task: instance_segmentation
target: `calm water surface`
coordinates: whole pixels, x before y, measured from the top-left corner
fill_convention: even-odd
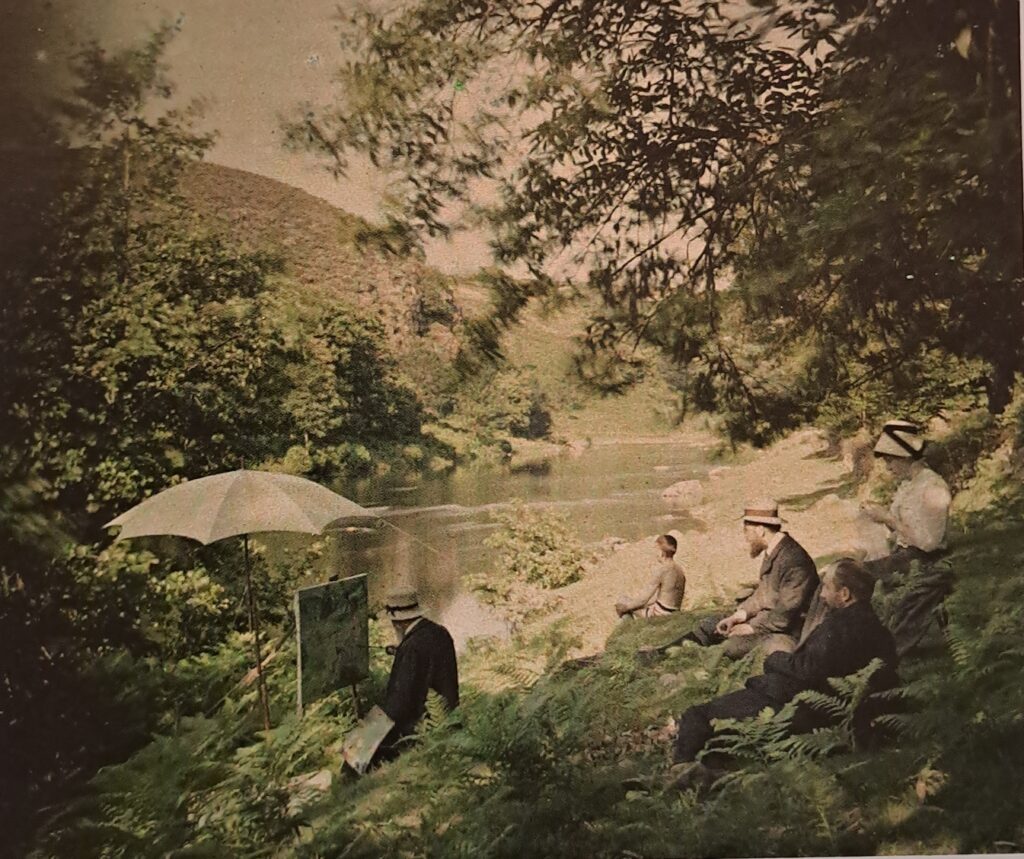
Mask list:
[[[395,583],[411,584],[441,603],[450,601],[465,573],[492,571],[495,562],[483,540],[498,527],[491,518],[516,498],[530,505],[558,511],[565,516],[570,529],[586,545],[595,545],[608,536],[632,540],[674,528],[686,530],[691,522],[684,511],[673,511],[661,497],[661,491],[677,481],[705,476],[709,467],[706,449],[680,443],[625,444],[595,446],[576,456],[556,457],[543,469],[513,471],[504,466],[467,466],[405,486],[378,477],[334,487],[363,506],[378,509],[387,526],[339,533],[334,540],[329,572],[343,576],[368,573],[372,599]]]

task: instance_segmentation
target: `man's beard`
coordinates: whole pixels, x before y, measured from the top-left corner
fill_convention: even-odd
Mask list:
[[[767,543],[761,540],[757,540],[749,544],[750,557],[755,558],[763,552],[767,547]]]

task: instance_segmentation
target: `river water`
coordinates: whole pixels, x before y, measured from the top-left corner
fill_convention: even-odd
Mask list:
[[[411,585],[435,605],[447,605],[458,595],[460,579],[468,573],[494,570],[494,559],[484,540],[497,526],[491,517],[515,499],[563,514],[571,531],[587,546],[594,546],[609,536],[630,541],[675,528],[685,531],[692,523],[685,511],[673,510],[660,495],[664,489],[677,481],[705,476],[709,467],[706,448],[678,443],[627,443],[593,446],[574,456],[558,456],[539,468],[515,470],[499,465],[461,466],[444,475],[425,477],[412,485],[400,485],[385,478],[368,479],[334,487],[362,505],[379,511],[384,523],[375,528],[343,530],[335,535],[329,564],[333,575],[347,576],[365,573],[369,578],[371,600],[381,597],[390,586]]]

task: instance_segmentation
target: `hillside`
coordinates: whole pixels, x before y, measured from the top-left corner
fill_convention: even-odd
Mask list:
[[[426,399],[453,379],[451,364],[465,338],[465,322],[487,312],[491,300],[486,288],[471,278],[453,278],[433,269],[413,253],[385,251],[370,224],[306,192],[264,176],[203,161],[189,166],[181,191],[203,220],[218,225],[231,240],[245,247],[268,249],[280,255],[285,265],[281,288],[299,304],[326,300],[351,305],[380,321],[401,368]],[[657,370],[654,355],[645,355],[649,367],[640,382],[620,394],[602,395],[582,385],[575,375],[572,358],[577,337],[584,331],[587,309],[579,304],[548,312],[534,300],[503,336],[501,345],[510,370],[528,373],[546,397],[552,413],[552,436],[561,439],[606,439],[660,435],[674,431],[678,417],[677,398]]]
[[[471,282],[460,283],[432,269],[416,256],[387,253],[360,239],[370,235],[370,224],[308,193],[265,176],[202,161],[191,166],[184,177],[181,191],[203,220],[218,226],[231,240],[245,247],[271,250],[284,260],[284,289],[300,304],[325,300],[349,305],[380,321],[393,352],[414,383],[423,383],[417,372],[422,367],[424,352],[435,361],[449,363],[458,351],[463,320],[467,311],[477,312],[486,303],[486,292]]]
[[[644,372],[636,383],[617,393],[603,393],[585,384],[578,376],[573,360],[578,341],[584,333],[591,306],[580,304],[548,311],[536,300],[531,300],[516,323],[502,338],[502,351],[511,365],[534,376],[552,408],[552,437],[570,440],[588,440],[596,444],[610,443],[627,438],[638,441],[648,438],[660,439],[677,432],[681,413],[679,393],[672,390],[659,369],[659,359],[652,347],[642,348],[633,357],[643,360]],[[699,433],[695,423],[687,429],[698,443],[712,445],[715,440],[710,433]]]

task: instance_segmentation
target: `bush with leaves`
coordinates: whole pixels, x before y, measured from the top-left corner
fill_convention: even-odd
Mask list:
[[[498,554],[498,575],[550,589],[563,587],[579,579],[583,571],[583,551],[578,539],[570,532],[565,515],[515,500],[508,509],[496,512],[493,517],[500,527],[498,531],[486,539],[486,544]]]
[[[582,576],[584,554],[580,542],[567,528],[565,516],[515,500],[508,510],[495,512],[491,517],[500,525],[499,530],[485,539],[486,545],[497,553],[497,562],[493,571],[470,576],[467,583],[485,603],[499,609],[516,631],[526,622],[554,609],[560,599],[548,592],[578,580]]]
[[[125,763],[104,769],[93,781],[88,796],[74,803],[50,824],[48,832],[32,855],[37,858],[73,855],[161,856],[180,851],[204,852],[210,855],[235,855],[267,844],[280,848],[297,847],[305,816],[302,805],[311,799],[309,787],[304,790],[300,779],[325,767],[336,773],[340,766],[339,741],[355,722],[349,706],[335,697],[312,704],[301,719],[292,712],[267,734],[254,740],[246,725],[246,708],[229,700],[215,719],[195,718],[184,720],[175,735],[160,737]]]

